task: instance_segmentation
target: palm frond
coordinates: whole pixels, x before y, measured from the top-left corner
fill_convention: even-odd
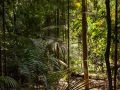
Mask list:
[[[16,80],[8,76],[0,76],[0,90],[4,90],[4,88],[17,88],[18,86],[18,84]]]

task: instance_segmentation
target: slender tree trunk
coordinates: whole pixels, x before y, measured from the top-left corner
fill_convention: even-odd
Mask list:
[[[14,1],[13,2],[13,31],[14,29],[13,33],[16,34],[18,33],[17,30],[16,26],[17,28],[16,19],[16,3],[19,1],[16,0]],[[19,62],[17,60],[17,65],[16,70],[17,74],[16,79],[19,80],[20,83],[20,79],[19,68]],[[16,59],[16,54],[14,54],[14,59]],[[17,41],[15,37],[14,40],[15,41]]]
[[[117,22],[118,16],[118,0],[116,0],[115,9],[115,57],[114,61],[115,59],[114,64],[115,69],[114,74],[114,90],[116,90],[116,83],[117,69],[117,62],[118,56],[117,57],[118,54],[118,50],[117,52],[118,47],[117,49],[118,45],[117,42],[118,36],[117,32],[118,34],[117,24],[118,26],[118,20]]]
[[[86,5],[87,1],[88,0],[82,0],[82,34],[83,48],[83,60],[84,74],[84,78],[86,83],[85,88],[85,90],[89,90],[89,81],[88,70],[87,57],[87,21],[86,17],[87,7],[87,3]]]
[[[62,19],[61,17],[62,20],[60,24],[61,25],[63,26],[62,31],[62,37],[64,39],[62,39],[64,43],[65,39],[65,34],[66,28],[63,27],[67,24],[66,23],[65,12],[66,8],[65,10],[65,2],[66,1],[62,0]],[[63,61],[66,62],[65,56],[66,58],[65,52],[64,55]],[[65,66],[64,70],[66,68]]]
[[[70,10],[69,6],[70,4],[70,0],[68,0],[68,9],[67,7],[68,11],[68,16],[67,21],[68,27],[67,25],[68,29],[67,31],[68,37],[67,35],[68,43],[68,52],[67,50],[68,54],[67,56],[68,60],[68,89],[66,90],[70,90],[70,29],[69,31],[70,22],[69,24],[70,17],[69,8]]]
[[[2,60],[1,55],[2,57],[1,53],[2,55],[1,50],[1,41],[0,42],[0,77],[2,74]],[[1,36],[0,39],[1,40]]]
[[[56,1],[57,5],[56,16],[56,28],[57,26],[56,31],[56,38],[59,38],[60,30],[59,31],[59,26],[60,22],[58,21],[60,20],[59,17],[60,19],[59,14],[60,14],[59,11],[59,0]],[[59,61],[59,44],[57,44],[57,48],[56,57]],[[57,84],[55,88],[56,90],[59,83],[59,79],[58,78],[56,84],[57,82]],[[56,70],[57,70],[57,69],[56,68]]]
[[[56,34],[56,38],[59,38],[59,31],[60,33],[59,28],[59,23],[60,25],[59,19],[60,21],[59,16],[59,7],[57,7],[56,14],[56,25],[57,27],[56,31],[57,29]],[[59,44],[57,44],[57,47],[56,58],[60,59],[59,58]],[[59,5],[59,0],[57,0],[57,5]]]
[[[59,26],[59,19],[60,21],[59,16],[59,0],[57,0],[57,7],[58,5],[56,12],[56,21],[57,31],[56,35],[58,39],[59,36],[59,31],[60,33]]]
[[[3,76],[6,75],[6,58],[5,45],[5,38],[6,40],[5,35],[5,4],[4,0],[2,2],[2,11],[3,23],[3,47],[4,47],[3,51],[2,64],[2,74]]]
[[[65,4],[64,0],[62,0],[62,20],[61,25],[64,26],[65,26],[66,22],[65,24]],[[66,31],[64,27],[62,30],[63,42],[65,39],[65,31]]]
[[[109,84],[109,90],[113,90],[112,83],[112,78],[110,65],[109,56],[110,52],[111,40],[111,22],[110,9],[110,1],[108,0],[106,0],[105,5],[106,3],[106,11],[107,13],[106,18],[108,31],[107,36],[107,45],[105,55],[105,60],[107,69],[107,73]]]
[[[48,27],[50,26],[51,20],[51,16],[49,15],[46,16],[45,26]],[[50,36],[50,30],[51,29],[47,28],[47,33],[46,31],[47,36]]]
[[[0,40],[0,76],[4,75],[3,74],[3,70],[2,63],[3,65],[2,58],[2,52],[1,48],[2,44],[2,35],[1,33]],[[2,5],[3,5],[3,3],[1,1]],[[4,6],[2,6],[2,7],[3,7]],[[3,17],[3,14],[2,15]]]
[[[17,31],[16,26],[16,2],[14,0],[13,5],[13,14],[14,18],[13,16],[14,20],[13,18],[14,22],[14,33],[16,34],[17,33],[16,29]]]

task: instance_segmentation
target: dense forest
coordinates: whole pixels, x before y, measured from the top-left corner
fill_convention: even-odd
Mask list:
[[[0,0],[0,90],[120,90],[120,42],[119,44],[120,36],[120,5],[119,7],[120,1],[118,0]]]

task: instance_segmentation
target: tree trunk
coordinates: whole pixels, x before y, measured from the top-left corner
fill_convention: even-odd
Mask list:
[[[59,16],[59,0],[57,0],[57,7],[58,5],[56,12],[56,27],[57,25],[56,37],[59,38],[59,31],[60,33],[59,28],[59,19],[60,21]]]
[[[52,16],[48,15],[46,17],[45,25],[47,28],[47,30],[45,34],[47,35],[45,36],[50,36],[50,31],[49,27],[51,23],[51,17]]]
[[[2,15],[3,21],[2,19],[3,23],[3,47],[4,47],[3,51],[2,64],[2,74],[3,76],[6,75],[6,58],[5,45],[5,38],[6,40],[5,35],[5,4],[4,0],[2,2]]]
[[[62,20],[60,24],[63,26],[65,26],[66,22],[65,21],[65,4],[64,0],[62,2]],[[62,30],[63,42],[65,39],[65,30],[66,32],[65,28],[62,28]]]
[[[14,0],[13,5],[13,12],[14,24],[14,33],[17,34],[16,23],[16,2]]]
[[[68,16],[67,21],[68,27],[67,25],[68,29],[67,32],[68,36],[67,34],[68,44],[68,52],[67,50],[68,54],[67,56],[68,60],[68,89],[66,90],[70,90],[70,69],[69,71],[70,67],[70,36],[68,35],[70,35],[69,31],[70,33],[69,28],[70,24],[69,21],[70,17],[69,19],[70,14],[69,13],[69,9],[70,1],[68,0],[68,9],[67,7],[68,11]]]
[[[110,1],[108,0],[106,0],[105,5],[106,3],[106,12],[107,14],[106,18],[108,31],[107,36],[107,45],[105,55],[105,60],[107,69],[107,73],[109,84],[109,90],[113,90],[112,83],[112,78],[110,65],[109,56],[110,52],[111,40],[111,22],[110,9]]]
[[[2,74],[2,60],[1,55],[2,57],[1,52],[1,41],[0,42],[0,77]],[[0,39],[1,40],[1,36]]]
[[[89,80],[88,71],[87,58],[87,21],[86,17],[87,7],[87,3],[86,5],[87,1],[88,0],[82,0],[82,33],[83,47],[83,60],[84,74],[84,78],[86,83],[85,88],[85,90],[89,90]]]
[[[118,57],[117,54],[118,56],[117,46],[118,48],[117,42],[118,36],[117,32],[118,34],[117,24],[118,26],[118,20],[117,22],[118,16],[118,0],[116,0],[115,9],[115,56],[114,61],[115,59],[114,64],[115,69],[114,72],[114,90],[116,90],[116,83],[117,69],[117,61]]]

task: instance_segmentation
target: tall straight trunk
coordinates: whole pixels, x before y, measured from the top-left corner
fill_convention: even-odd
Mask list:
[[[59,26],[59,19],[60,21],[59,16],[59,5],[58,7],[59,3],[59,0],[57,0],[57,7],[58,5],[56,12],[56,21],[57,31],[56,36],[58,39],[59,35],[59,31],[60,33]]]
[[[14,1],[13,2],[13,31],[14,29],[13,33],[16,34],[18,33],[17,30],[16,15],[16,3],[19,1],[16,0]],[[20,83],[20,81],[19,68],[19,62],[17,61],[16,74],[17,74],[16,79],[19,80]],[[14,54],[14,59],[16,59],[16,54]],[[16,38],[14,38],[14,41],[16,41]]]
[[[68,29],[67,31],[68,37],[67,35],[68,43],[68,52],[67,50],[68,54],[67,56],[68,60],[68,89],[66,90],[70,90],[70,69],[69,71],[70,67],[70,33],[69,35],[70,31],[69,29],[70,23],[69,24],[70,16],[69,10],[70,8],[69,9],[70,1],[71,0],[68,0],[68,9],[67,7],[68,11],[68,16],[67,21],[68,27],[67,25]]]
[[[16,29],[17,31],[16,26],[16,4],[15,6],[16,2],[13,2],[13,16],[14,20],[13,18],[14,22],[14,31],[15,35],[17,33]]]
[[[87,57],[87,21],[86,17],[87,7],[87,0],[82,0],[82,34],[83,48],[83,60],[84,74],[84,78],[86,83],[85,88],[85,90],[89,90],[89,81],[88,70]]]
[[[0,76],[2,75],[2,58],[1,57],[2,57],[1,53],[2,55],[1,50],[1,48],[2,36],[0,36]]]
[[[111,22],[110,9],[110,1],[108,0],[105,1],[106,7],[106,14],[107,12],[106,18],[108,31],[107,36],[107,43],[105,55],[105,60],[107,69],[107,73],[109,84],[109,90],[113,90],[112,83],[112,78],[110,64],[109,57],[110,53],[111,39]]]
[[[2,64],[2,74],[3,76],[6,75],[6,59],[5,46],[5,4],[4,0],[2,0],[2,12],[3,24],[3,47],[4,47],[3,51]]]
[[[50,26],[51,20],[51,16],[49,15],[46,16],[45,26],[48,27]],[[47,33],[46,31],[47,36],[50,36],[50,30],[51,29],[47,28]]]
[[[115,69],[114,72],[114,90],[116,90],[116,83],[117,69],[117,63],[118,59],[117,61],[118,57],[117,54],[118,56],[118,50],[117,52],[118,46],[117,42],[118,36],[117,32],[118,34],[118,28],[117,27],[118,23],[117,18],[118,20],[118,0],[116,0],[115,9],[115,57],[114,61],[115,59],[114,64]]]
[[[0,77],[2,74],[2,60],[1,55],[2,57],[1,53],[2,55],[1,50],[1,41],[0,42]],[[1,40],[1,36],[0,39]]]
[[[59,19],[60,21],[59,16],[59,7],[57,7],[56,14],[57,14],[56,17],[56,22],[57,30],[56,37],[59,38],[59,23],[60,25]],[[57,44],[57,51],[56,56],[59,60],[59,44]],[[57,5],[59,5],[59,0],[57,0]]]
[[[62,20],[61,25],[64,26],[65,26],[66,22],[65,24],[65,4],[64,0],[62,0]],[[65,31],[66,31],[64,27],[62,30],[63,42],[65,39]]]

